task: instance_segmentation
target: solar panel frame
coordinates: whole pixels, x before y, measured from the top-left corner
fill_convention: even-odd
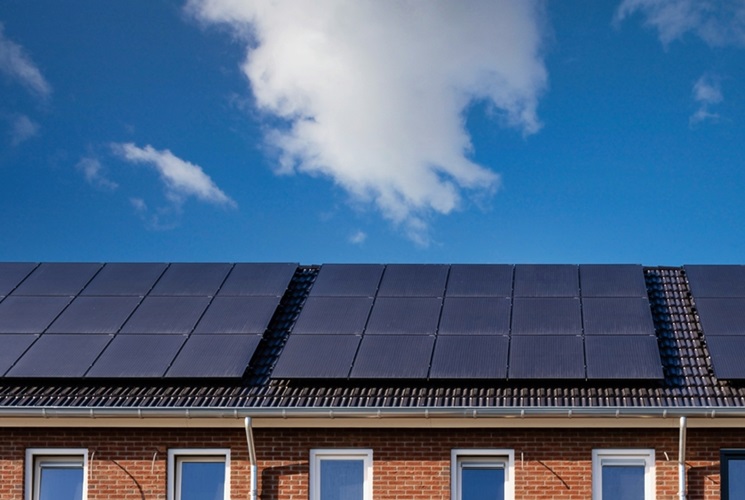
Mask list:
[[[412,335],[367,335],[362,338],[349,378],[358,379],[425,379],[428,374],[435,340],[434,336]]]
[[[443,299],[430,297],[378,297],[375,301],[365,331],[366,335],[416,334],[423,335],[432,335],[436,333]]]
[[[436,340],[429,375],[430,379],[506,379],[507,371],[509,338],[499,336],[438,336]]]
[[[511,309],[511,302],[510,298],[494,297],[446,297],[444,300],[437,335],[509,335],[510,331]]]
[[[366,297],[308,297],[293,327],[293,334],[363,334],[373,303],[373,299]]]
[[[218,296],[273,296],[280,297],[284,295],[298,267],[298,263],[237,263],[233,267],[218,292]]]
[[[587,379],[656,380],[664,378],[657,338],[653,336],[637,336],[609,335],[603,336],[585,337],[587,372]]]
[[[449,297],[512,297],[514,266],[499,264],[453,264],[450,268],[445,295]]]
[[[745,353],[745,336],[712,336],[706,338],[707,349],[711,358],[714,374],[718,379],[725,380],[741,380],[745,379],[745,363],[743,363],[743,353]]]
[[[655,335],[655,328],[649,302],[646,298],[623,297],[599,298],[594,297],[582,299],[584,335]]]
[[[47,329],[45,333],[94,334],[112,334],[117,333],[125,322],[140,303],[140,298],[131,296],[115,297],[77,296]]]
[[[231,335],[215,334],[208,337],[192,335],[185,343],[165,374],[165,378],[241,378],[248,367],[255,350],[261,339],[262,335]]]
[[[745,298],[745,266],[741,265],[687,265],[683,267],[694,298]]]
[[[547,335],[545,336],[526,336],[512,337],[510,344],[508,376],[509,379],[563,379],[585,379],[584,350],[582,336],[561,336]]]
[[[82,378],[85,373],[112,339],[111,335],[61,335],[41,335],[6,374],[4,378]]]
[[[193,332],[195,334],[261,334],[265,332],[279,304],[280,298],[275,296],[219,296],[214,298],[202,315]]]
[[[35,263],[13,262],[4,262],[0,264],[0,296],[7,296],[39,265]]]
[[[116,335],[87,372],[84,378],[162,378],[187,339],[186,335]]]
[[[103,264],[93,263],[42,263],[15,288],[11,295],[42,296],[76,296],[101,268]]]
[[[385,268],[377,295],[379,297],[443,297],[446,284],[449,266],[436,264],[389,264]]]
[[[285,345],[271,374],[271,378],[276,379],[344,379],[348,377],[361,340],[361,336],[351,335],[296,335],[292,334]]]
[[[0,302],[0,334],[43,333],[71,301],[71,297],[45,296],[38,297],[28,296],[8,296]]]
[[[515,266],[514,277],[514,297],[579,297],[579,267],[575,265],[521,264]]]
[[[582,334],[582,326],[580,300],[576,298],[562,298],[552,297],[550,298],[515,298],[513,302],[511,332],[513,337],[529,335],[564,335],[573,336]]]
[[[741,336],[745,335],[745,298],[733,298],[695,298],[695,305],[698,312],[703,332],[706,337],[717,336]]]
[[[375,297],[385,266],[374,264],[325,264],[322,265],[310,291],[309,297]]]
[[[606,264],[595,264],[591,265],[580,265],[579,269],[581,293],[582,297],[648,297],[643,268],[641,265],[629,264],[610,265]]]
[[[214,296],[223,283],[232,268],[232,264],[214,263],[176,263],[170,264],[150,292],[149,296]]]
[[[0,376],[3,376],[39,337],[39,335],[31,334],[7,334],[0,337],[0,342],[2,345],[2,349],[0,349]]]
[[[148,296],[143,300],[120,330],[121,334],[184,334],[192,331],[210,302],[210,297],[156,297]]]
[[[161,263],[107,263],[86,286],[79,294],[86,296],[144,296],[149,292],[166,269],[167,264]]]

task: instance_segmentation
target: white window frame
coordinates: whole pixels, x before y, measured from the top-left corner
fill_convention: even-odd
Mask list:
[[[322,460],[362,460],[364,473],[363,478],[363,500],[373,500],[373,449],[359,449],[355,448],[353,449],[312,449],[310,453],[310,476],[309,480],[310,490],[309,500],[320,500],[320,491],[321,487],[320,474],[320,465]]]
[[[464,462],[475,462],[499,466],[503,467],[505,472],[505,480],[504,484],[505,496],[505,500],[515,500],[515,490],[514,475],[515,471],[514,460],[514,450],[508,449],[451,449],[451,500],[461,500],[461,482],[460,465]]]
[[[167,500],[180,500],[180,485],[178,481],[180,477],[180,472],[179,467],[181,463],[190,461],[197,462],[224,462],[225,466],[224,500],[230,500],[231,493],[230,484],[230,449],[185,448],[181,449],[168,449],[167,476]]]
[[[31,448],[26,449],[25,460],[25,489],[24,500],[36,500],[39,498],[40,464],[46,461],[59,462],[81,463],[83,475],[82,494],[82,499],[87,500],[88,478],[88,450],[84,448]]]
[[[602,500],[602,469],[603,465],[613,465],[644,466],[645,500],[654,500],[656,493],[655,449],[594,449],[592,453],[592,496],[593,500]]]

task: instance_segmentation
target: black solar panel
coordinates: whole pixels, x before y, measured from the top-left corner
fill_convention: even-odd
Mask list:
[[[217,294],[220,295],[243,296],[282,296],[286,290],[297,268],[297,264],[291,263],[240,263],[235,265]]]
[[[384,265],[360,264],[325,264],[321,267],[309,295],[313,297],[322,296],[374,297],[378,288],[384,268]]]
[[[511,297],[513,281],[513,265],[470,264],[451,265],[447,283],[446,296],[451,297]]]
[[[745,297],[745,266],[737,265],[724,265],[720,266],[698,265],[688,265],[684,267],[689,284],[694,298],[699,298],[708,297],[712,298],[723,297]]]
[[[193,333],[221,333],[230,334],[234,333],[261,334],[265,331],[279,303],[279,297],[269,296],[263,297],[257,296],[253,297],[244,296],[240,297],[218,297],[214,298],[196,327]]]
[[[286,344],[272,373],[272,378],[278,379],[291,378],[310,379],[323,378],[347,379],[360,341],[360,336],[348,335],[291,335]]]
[[[228,264],[200,263],[176,263],[171,264],[155,285],[150,294],[156,296],[213,296],[221,286],[232,266]]]
[[[465,335],[469,334],[486,335],[509,335],[510,324],[511,302],[509,298],[485,297],[446,297],[444,303],[438,331],[440,335]]]
[[[745,379],[745,363],[743,362],[745,351],[745,336],[711,336],[706,339],[708,350],[710,354],[715,375],[718,379],[729,380],[740,380]]]
[[[6,374],[5,377],[52,378],[78,378],[82,377],[111,339],[110,335],[42,335]]]
[[[293,328],[293,333],[300,334],[361,334],[364,330],[373,302],[373,298],[359,297],[309,297],[306,302]]]
[[[69,297],[37,297],[11,296],[5,298],[0,304],[0,333],[42,333],[54,320],[71,300]]]
[[[649,303],[647,298],[586,298],[582,299],[584,331],[586,335],[655,335],[655,330]]]
[[[180,335],[117,335],[87,373],[85,378],[158,378],[163,377],[179,350],[186,340],[186,336]]]
[[[42,263],[13,291],[13,295],[61,296],[72,296],[78,294],[82,288],[86,285],[100,268],[102,264],[86,263]]]
[[[587,365],[587,375],[589,379],[663,379],[663,373],[657,340],[655,336],[598,336],[585,338]]]
[[[242,377],[261,338],[261,335],[215,335],[206,336],[193,336],[188,339],[174,361],[165,377],[178,378],[190,377],[209,378],[215,377],[224,378],[238,378]]]
[[[695,298],[695,304],[699,314],[703,331],[706,337],[721,335],[745,335],[745,298]]]
[[[579,297],[579,279],[578,266],[572,265],[515,265],[514,297]]]
[[[425,379],[428,373],[434,342],[434,336],[404,335],[378,335],[376,336],[365,336],[362,341],[351,372],[351,378],[378,379]]]
[[[13,289],[35,268],[37,264],[31,263],[0,263],[0,296],[4,296],[10,294]]]
[[[146,297],[120,331],[124,333],[144,334],[153,333],[176,334],[190,333],[211,300],[207,297]]]
[[[515,298],[512,315],[512,335],[578,335],[582,333],[581,323],[580,300],[575,298]]]
[[[85,288],[80,295],[117,296],[142,296],[146,295],[166,268],[166,264],[160,263],[109,263],[104,266]]]
[[[47,330],[47,333],[74,333],[97,334],[117,333],[121,327],[139,303],[140,297],[77,297]]]
[[[9,334],[0,336],[0,376],[7,372],[29,347],[39,336],[30,334],[22,334],[18,335]]]
[[[642,265],[581,265],[579,269],[581,286],[582,297],[647,297],[647,292]]]
[[[583,342],[580,336],[523,336],[521,337],[512,337],[510,346],[509,363],[509,379],[583,379],[585,375]]]
[[[430,374],[431,379],[505,379],[507,375],[508,338],[495,336],[439,336],[436,341]]]
[[[442,299],[417,297],[415,298],[379,298],[375,301],[366,330],[366,334],[435,334],[437,329]]]
[[[448,266],[444,265],[400,264],[391,264],[386,266],[378,293],[378,297],[443,297],[448,271]]]

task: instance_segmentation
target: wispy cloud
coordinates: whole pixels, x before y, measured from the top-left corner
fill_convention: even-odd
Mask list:
[[[616,13],[616,20],[621,21],[639,11],[645,18],[645,24],[656,29],[661,42],[666,45],[690,33],[700,38],[710,46],[745,46],[745,0],[623,0]]]
[[[158,173],[165,187],[167,198],[174,204],[180,206],[187,199],[192,197],[204,202],[222,206],[235,207],[236,203],[221,190],[217,186],[201,167],[177,157],[168,150],[157,150],[147,144],[143,149],[131,143],[112,144],[113,151],[121,158],[132,163],[146,164],[154,168]]]
[[[721,116],[711,110],[712,106],[723,102],[723,96],[718,78],[708,74],[700,77],[694,84],[692,93],[694,100],[699,107],[690,118],[690,124],[694,125],[704,121],[718,121]]]
[[[500,179],[494,171],[471,160],[472,146],[463,115],[472,102],[487,103],[503,124],[527,136],[542,128],[537,113],[538,100],[547,86],[547,74],[542,58],[543,4],[537,0],[516,2],[477,0],[464,5],[458,2],[382,2],[374,0],[342,0],[247,2],[228,0],[191,0],[187,9],[202,22],[230,25],[245,41],[248,53],[242,68],[250,82],[257,107],[265,113],[283,119],[284,125],[275,127],[266,138],[280,153],[279,173],[300,172],[328,177],[359,201],[371,202],[390,220],[403,226],[412,238],[426,244],[427,220],[431,214],[446,214],[460,207],[463,195],[497,189]]]
[[[39,128],[38,124],[25,115],[19,115],[12,120],[10,133],[12,146],[16,146],[38,134]]]
[[[22,46],[8,39],[4,35],[4,26],[0,22],[0,71],[9,78],[19,83],[25,87],[31,92],[42,98],[48,98],[52,91],[52,88],[43,76],[41,72],[26,53]]]
[[[363,231],[359,230],[355,232],[349,237],[349,242],[356,245],[361,245],[365,242],[367,238],[367,234]]]
[[[107,177],[104,172],[104,168],[99,159],[94,157],[84,157],[76,164],[75,168],[82,173],[88,183],[95,187],[106,190],[114,190],[118,188],[118,184]]]

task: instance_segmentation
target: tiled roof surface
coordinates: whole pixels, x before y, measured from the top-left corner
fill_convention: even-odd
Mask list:
[[[644,269],[665,376],[662,381],[613,382],[557,380],[528,382],[511,380],[469,381],[405,381],[363,382],[346,380],[317,382],[307,381],[271,380],[270,374],[318,271],[316,267],[299,267],[242,381],[233,383],[213,382],[175,385],[172,381],[75,383],[66,383],[7,380],[0,382],[0,407],[221,408],[470,408],[630,408],[741,407],[745,405],[745,383],[717,380],[714,376],[684,270],[680,268],[657,267]]]

